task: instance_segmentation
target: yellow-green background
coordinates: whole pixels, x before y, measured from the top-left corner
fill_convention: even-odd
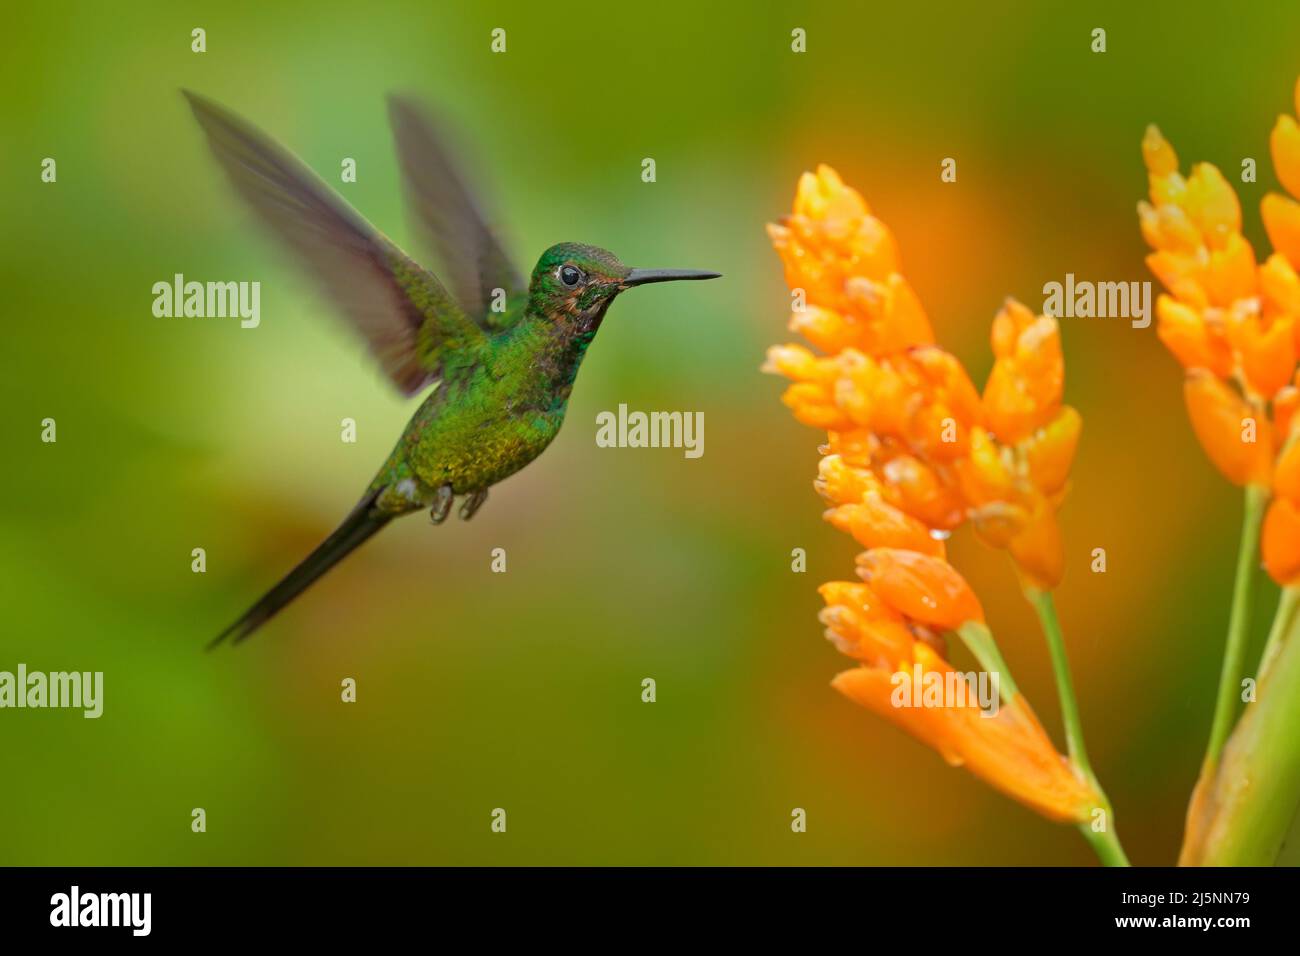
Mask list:
[[[1271,4],[713,4],[665,0],[651,4],[57,4],[9,13],[0,43],[1,401],[0,668],[104,670],[105,715],[95,722],[68,711],[0,711],[0,863],[635,864],[1090,863],[1074,831],[1046,823],[830,690],[828,679],[848,663],[819,636],[817,583],[851,574],[854,543],[823,524],[812,488],[819,435],[793,422],[758,365],[766,344],[784,340],[788,296],[762,224],[787,210],[799,171],[831,162],[898,233],[905,267],[945,344],[984,380],[989,319],[1008,293],[1039,306],[1044,281],[1147,279],[1133,207],[1146,188],[1138,146],[1144,123],[1158,121],[1186,161],[1214,160],[1235,180],[1243,156],[1259,160],[1259,184],[1242,186],[1247,235],[1263,247],[1256,203],[1273,182],[1266,137],[1300,70],[1300,9]],[[344,195],[389,234],[408,241],[382,96],[408,89],[451,114],[525,268],[546,245],[571,238],[607,246],[633,265],[719,269],[721,282],[637,290],[615,305],[581,372],[565,429],[543,459],[497,488],[472,524],[397,523],[246,645],[205,656],[202,645],[321,538],[351,506],[409,415],[342,325],[230,194],[178,92],[184,85],[222,101],[282,139],[333,182],[345,155],[360,165]],[[1228,602],[1240,500],[1201,457],[1181,408],[1179,371],[1153,335],[1114,320],[1064,320],[1068,395],[1086,426],[1064,519],[1069,569],[1059,595],[1090,745],[1136,863],[1172,863],[1208,722]],[[980,593],[1017,679],[1059,741],[1059,720],[1044,647],[1005,558],[959,534],[952,553]],[[230,319],[154,319],[150,286],[178,271],[190,278],[262,281],[262,327],[249,332]],[[597,448],[594,415],[618,406],[705,412],[706,454]],[[357,445],[338,440],[343,416],[360,422]],[[489,53],[489,30],[507,29],[508,53]],[[492,808],[508,809],[508,834],[489,832]],[[58,159],[58,184],[39,182],[43,157]],[[808,549],[808,573],[790,573],[791,548]],[[640,703],[641,678],[658,680],[658,703]],[[359,702],[339,702],[342,678],[357,678]],[[39,442],[44,417],[58,419],[58,444]],[[939,162],[957,158],[958,183],[940,183]],[[493,547],[507,549],[508,573],[489,573]],[[1094,547],[1108,550],[1107,574],[1087,570]],[[190,572],[191,548],[207,548],[207,574]],[[808,53],[789,52],[794,26],[808,30]],[[191,808],[207,809],[208,833],[190,832]],[[808,833],[791,833],[791,808],[807,809]],[[193,27],[207,29],[207,53],[189,52]],[[1089,52],[1095,26],[1108,30],[1108,52]],[[645,156],[658,161],[658,183],[639,180]]]

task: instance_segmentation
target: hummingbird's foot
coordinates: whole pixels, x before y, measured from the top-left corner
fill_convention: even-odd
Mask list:
[[[462,521],[469,521],[486,500],[488,493],[486,489],[482,489],[471,493],[466,497],[462,504],[459,514]]]
[[[444,522],[448,516],[453,502],[454,493],[451,484],[444,484],[437,489],[433,505],[430,510],[431,522],[436,525]]]

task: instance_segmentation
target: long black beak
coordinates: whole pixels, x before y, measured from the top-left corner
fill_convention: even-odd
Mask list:
[[[622,281],[622,286],[629,287],[651,283],[682,280],[700,280],[718,278],[721,274],[707,271],[680,269],[663,269],[657,270],[633,269]]]

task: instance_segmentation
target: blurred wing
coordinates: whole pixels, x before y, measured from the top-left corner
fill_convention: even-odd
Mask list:
[[[453,301],[436,277],[414,262],[355,211],[311,169],[260,130],[214,102],[189,91],[184,91],[215,155],[237,189],[265,224],[292,247],[331,303],[337,304],[361,333],[384,370],[403,393],[410,396],[440,376],[447,352],[474,346],[484,335]]]
[[[429,115],[411,100],[398,96],[389,96],[389,113],[410,204],[417,211],[420,224],[438,255],[457,301],[470,316],[489,325],[501,314],[489,312],[495,288],[504,290],[507,300],[526,292],[526,285],[492,233],[451,160],[449,152]]]

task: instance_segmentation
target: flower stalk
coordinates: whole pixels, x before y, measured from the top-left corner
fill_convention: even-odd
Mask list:
[[[1094,829],[1094,821],[1078,825],[1080,830],[1105,866],[1130,866],[1129,862],[1112,824],[1113,808],[1090,763],[1084,741],[1082,724],[1063,635],[1050,591],[1026,587],[1025,594],[1039,618],[1049,650],[1060,703],[1069,756],[1076,769],[1088,782],[1099,797],[1099,808],[1104,812],[1099,822],[1102,829]]]
[[[1297,589],[1287,588],[1280,603],[1274,630],[1273,655],[1256,688],[1256,700],[1248,706],[1222,749],[1217,767],[1199,780],[1188,816],[1187,832],[1179,865],[1218,866],[1271,866],[1276,860],[1300,802],[1300,716],[1300,615],[1296,615]]]
[[[1269,494],[1267,488],[1252,484],[1246,487],[1244,498],[1245,503],[1240,543],[1237,560],[1228,630],[1210,735],[1204,759],[1203,773],[1213,774],[1236,717],[1244,673],[1250,621],[1262,521]]]
[[[1069,756],[1080,770],[1089,777],[1093,775],[1083,738],[1082,722],[1080,717],[1063,636],[1050,591],[1026,588],[1026,596],[1039,618],[1048,647],[1059,697]]]

